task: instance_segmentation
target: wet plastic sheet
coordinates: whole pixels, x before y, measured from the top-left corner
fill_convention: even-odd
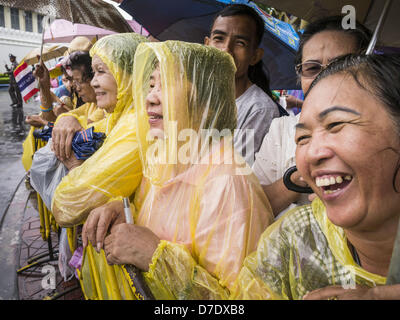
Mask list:
[[[56,189],[58,185],[64,176],[68,173],[68,169],[58,160],[54,153],[51,149],[51,138],[46,145],[34,153],[32,165],[30,169],[31,175],[31,184],[34,189],[39,193],[47,208],[50,208],[53,196]]]
[[[55,192],[52,205],[52,211],[57,221],[61,226],[68,227],[83,223],[91,210],[106,203],[110,198],[120,196],[129,196],[135,191],[141,180],[142,172],[139,156],[138,145],[136,134],[136,124],[132,94],[132,77],[133,59],[136,48],[139,43],[146,41],[144,37],[131,33],[106,36],[97,41],[90,51],[91,56],[97,55],[107,66],[117,82],[117,103],[112,113],[108,113],[105,119],[90,124],[96,132],[104,132],[107,136],[101,148],[81,165],[70,172],[61,182]]]
[[[144,274],[156,299],[211,299],[224,294],[231,288],[246,255],[255,250],[260,235],[273,220],[270,205],[258,181],[242,157],[232,149],[232,132],[236,125],[236,108],[234,94],[234,77],[236,69],[232,58],[226,53],[211,47],[174,41],[167,41],[162,43],[145,43],[140,45],[135,56],[134,73],[134,97],[138,115],[137,122],[139,143],[144,176],[140,189],[136,192],[135,203],[136,210],[135,223],[149,228],[163,240],[153,257],[149,272]],[[146,102],[159,87],[156,80],[159,69],[164,131],[155,138],[155,130],[149,126],[148,108],[150,104]]]
[[[343,229],[332,224],[327,217],[323,203],[317,198],[309,205],[294,208],[286,213],[265,231],[260,240],[257,251],[248,256],[241,271],[231,297],[233,299],[269,299],[273,300],[282,299],[302,299],[305,294],[311,291],[331,285],[338,285],[348,289],[355,288],[357,284],[372,287],[385,284],[386,279],[379,275],[370,273],[359,266],[354,260],[347,244],[347,240]]]

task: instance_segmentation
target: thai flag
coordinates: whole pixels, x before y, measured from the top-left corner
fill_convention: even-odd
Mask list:
[[[14,75],[22,96],[25,102],[26,103],[33,95],[39,91],[39,90],[35,84],[35,79],[33,75],[32,71],[29,70],[28,67],[27,63],[23,61],[14,71]]]

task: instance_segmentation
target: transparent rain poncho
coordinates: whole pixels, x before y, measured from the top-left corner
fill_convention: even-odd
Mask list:
[[[305,294],[311,291],[331,285],[340,285],[348,289],[353,288],[357,285],[363,285],[371,287],[385,284],[386,278],[366,271],[355,262],[348,247],[346,237],[343,229],[334,225],[328,218],[323,204],[317,197],[312,204],[294,208],[288,212],[267,229],[260,239],[257,250],[246,258],[244,265],[237,280],[236,287],[233,291],[231,299],[302,299]]]
[[[174,41],[168,41],[161,43],[143,43],[137,48],[134,67],[134,97],[137,110],[137,124],[139,145],[144,177],[135,197],[135,223],[149,228],[162,240],[153,256],[149,271],[143,274],[156,299],[210,299],[227,295],[242,265],[244,258],[255,249],[260,235],[273,220],[270,204],[257,180],[243,158],[234,151],[232,145],[233,130],[236,126],[236,113],[234,79],[236,69],[230,55],[217,49],[197,44]],[[161,92],[164,132],[155,139],[149,124],[146,101],[150,85],[150,75],[160,71]]]
[[[137,46],[142,42],[146,41],[145,37],[132,33],[109,35],[97,41],[90,51],[91,56],[97,55],[107,66],[116,80],[118,89],[117,98],[117,103],[113,112],[107,114],[105,119],[91,124],[98,131],[106,133],[106,138],[101,148],[82,164],[68,173],[57,187],[52,202],[52,211],[59,225],[65,227],[70,227],[84,222],[91,210],[106,203],[110,198],[121,196],[125,197],[131,195],[139,185],[142,175],[142,170],[139,155],[138,143],[136,135],[136,116],[132,96],[132,77],[133,59]]]

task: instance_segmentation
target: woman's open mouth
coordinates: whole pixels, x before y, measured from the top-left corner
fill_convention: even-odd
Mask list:
[[[158,123],[158,122],[163,120],[163,116],[159,114],[152,112],[148,112],[148,114],[149,120],[148,120],[150,125],[154,125]]]
[[[324,195],[328,195],[336,193],[346,188],[351,182],[353,178],[351,175],[329,174],[331,175],[326,175],[320,176],[315,178],[315,182],[316,186],[322,189]]]

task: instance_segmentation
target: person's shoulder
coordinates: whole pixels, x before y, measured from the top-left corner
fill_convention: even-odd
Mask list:
[[[255,84],[254,84],[248,88],[237,100],[238,103],[252,105],[253,108],[262,109],[266,107],[267,106],[271,106],[276,107],[276,103],[259,87]]]
[[[297,206],[288,211],[284,214],[278,219],[277,219],[275,223],[279,224],[280,233],[282,232],[286,234],[294,234],[299,235],[307,233],[308,230],[317,223],[313,213],[313,209],[311,204],[305,204],[307,205]]]
[[[290,114],[287,116],[277,117],[273,119],[272,119],[268,134],[266,135],[270,134],[270,136],[274,133],[278,133],[279,137],[284,137],[283,132],[290,132],[294,130],[295,126],[298,122],[298,117],[292,114]]]

